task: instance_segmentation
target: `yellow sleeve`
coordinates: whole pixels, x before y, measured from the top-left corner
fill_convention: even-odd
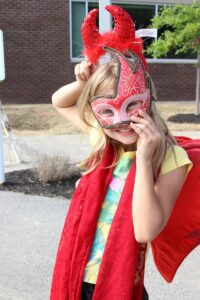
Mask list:
[[[165,158],[161,166],[160,175],[163,175],[172,171],[179,167],[186,165],[187,165],[187,173],[189,172],[192,167],[193,164],[192,163],[188,156],[187,152],[181,147],[177,145],[173,145],[174,152],[171,147],[168,148],[166,152]]]

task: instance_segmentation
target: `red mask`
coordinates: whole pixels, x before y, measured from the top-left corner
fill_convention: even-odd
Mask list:
[[[150,108],[151,92],[150,85],[148,79],[148,75],[145,70],[144,64],[141,60],[135,53],[128,51],[128,54],[131,55],[131,58],[127,58],[121,53],[113,49],[106,47],[105,46],[105,50],[113,55],[117,61],[117,71],[118,75],[115,84],[114,89],[114,93],[109,95],[101,95],[95,96],[90,99],[92,109],[94,113],[96,118],[102,127],[109,129],[110,128],[115,128],[123,126],[130,123],[132,115],[138,116],[139,114],[138,109],[142,110],[148,113]]]

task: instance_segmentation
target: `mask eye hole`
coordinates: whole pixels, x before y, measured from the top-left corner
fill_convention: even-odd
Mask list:
[[[133,101],[128,104],[126,110],[127,113],[129,113],[141,106],[143,102],[142,100],[135,100],[137,101]]]
[[[114,116],[114,114],[112,110],[108,109],[102,109],[98,112],[101,116],[106,117],[110,117]]]

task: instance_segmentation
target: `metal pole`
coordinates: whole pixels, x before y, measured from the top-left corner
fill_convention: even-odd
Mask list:
[[[112,4],[112,0],[100,0],[99,3],[99,32],[102,33],[111,31],[112,25],[111,23],[112,19],[111,15],[110,14],[105,8],[106,5],[110,5]],[[103,64],[109,61],[110,61],[110,56],[111,55],[107,54],[105,55],[99,59],[99,64]]]
[[[4,81],[5,79],[5,69],[4,52],[3,37],[3,33],[1,29],[0,32],[0,82]],[[3,143],[2,132],[1,121],[0,124],[0,184],[3,184],[5,181],[4,165],[3,148]]]
[[[107,5],[111,5],[112,4],[112,0],[102,0],[100,1],[99,2],[99,31],[102,33],[106,32],[111,30],[111,17],[110,13],[109,13],[105,10],[105,6]]]
[[[4,163],[3,150],[3,143],[2,132],[1,123],[0,126],[0,184],[3,184],[5,181]]]
[[[0,32],[0,82],[4,81],[5,79],[5,67],[4,52],[3,36],[3,33],[1,29]]]

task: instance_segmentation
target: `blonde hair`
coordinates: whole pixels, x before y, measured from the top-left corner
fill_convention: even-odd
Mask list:
[[[89,128],[96,132],[96,142],[90,155],[82,162],[78,166],[83,169],[88,170],[82,174],[87,174],[93,170],[98,166],[102,159],[107,142],[111,142],[115,147],[117,151],[117,156],[116,160],[110,167],[117,164],[123,151],[121,143],[107,136],[96,120],[91,108],[89,101],[90,98],[94,96],[104,94],[110,89],[112,89],[117,78],[117,63],[107,63],[98,67],[88,81],[84,89],[77,102],[77,105],[80,117]],[[154,177],[156,178],[158,174],[160,168],[165,156],[167,147],[171,146],[173,151],[172,145],[177,143],[171,134],[166,124],[162,118],[157,111],[155,101],[152,101],[151,105],[150,114],[151,117],[155,123],[161,135],[161,140],[160,144],[156,148],[153,157],[152,162]],[[157,98],[155,88],[151,79],[151,85],[152,95],[155,100]]]

